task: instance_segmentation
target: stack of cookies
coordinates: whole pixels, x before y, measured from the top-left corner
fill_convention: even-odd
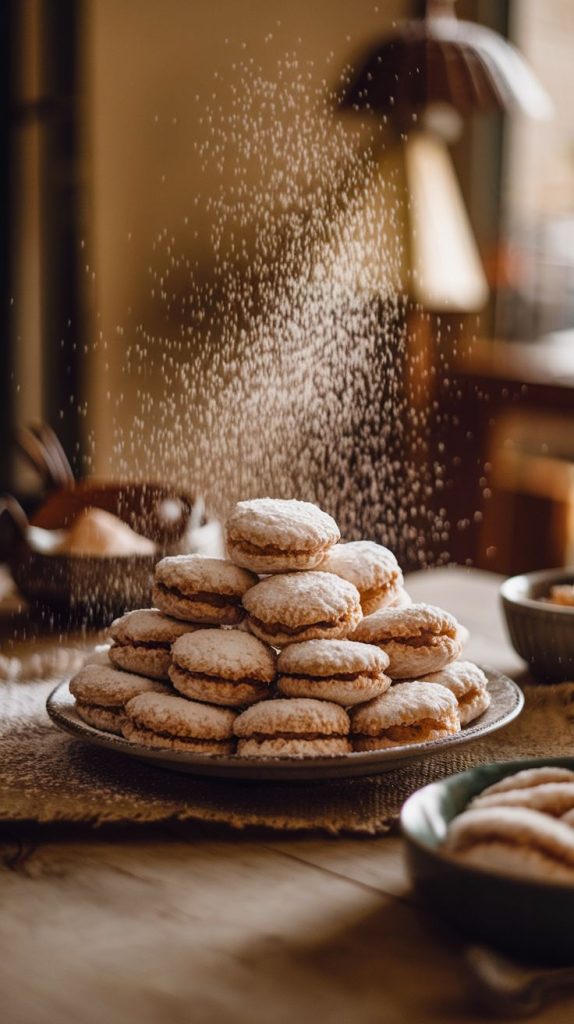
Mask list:
[[[486,677],[476,665],[458,660],[467,633],[450,614],[432,606],[412,603],[404,588],[401,570],[391,550],[368,541],[342,543],[335,519],[308,502],[265,498],[237,503],[226,523],[227,560],[191,555],[170,556],[157,563],[153,592],[154,609],[130,611],[110,626],[110,650],[82,669],[69,684],[80,715],[93,727],[120,733],[127,739],[150,747],[253,757],[306,757],[344,754],[426,741],[454,734],[490,705]]]

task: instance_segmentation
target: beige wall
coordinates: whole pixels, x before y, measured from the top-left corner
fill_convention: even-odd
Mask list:
[[[512,36],[554,103],[554,116],[551,120],[538,122],[524,118],[511,119],[509,129],[505,189],[510,216],[520,223],[534,223],[549,216],[571,213],[574,207],[574,105],[572,101],[572,42],[574,35],[574,5],[571,0],[519,0],[515,7]]]
[[[87,89],[88,99],[86,149],[91,168],[91,234],[86,240],[86,277],[92,302],[95,344],[86,358],[89,388],[88,423],[94,446],[93,470],[102,475],[122,473],[126,462],[137,474],[158,473],[157,460],[146,442],[146,423],[137,426],[133,451],[114,452],[113,443],[119,427],[127,431],[139,408],[137,390],[141,381],[126,372],[125,350],[135,339],[137,326],[143,324],[161,345],[162,326],[148,268],[154,264],[153,242],[165,228],[177,247],[185,229],[186,257],[202,270],[209,224],[205,214],[205,197],[216,182],[208,170],[202,172],[194,145],[207,127],[200,122],[203,95],[224,107],[229,101],[233,62],[252,58],[262,66],[264,76],[273,79],[279,59],[295,48],[301,61],[314,60],[311,87],[324,77],[333,82],[341,66],[409,10],[407,0],[381,0],[378,6],[369,0],[192,0],[90,0],[86,36],[89,55]],[[180,273],[176,288],[185,289],[185,277]],[[203,197],[199,208],[192,203],[198,191]]]

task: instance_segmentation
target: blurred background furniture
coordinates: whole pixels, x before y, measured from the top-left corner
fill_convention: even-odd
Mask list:
[[[455,475],[450,491],[453,520],[459,526],[453,533],[453,549],[462,561],[465,550],[473,550],[475,565],[510,574],[539,568],[571,564],[574,554],[572,543],[574,451],[572,421],[574,410],[574,350],[569,333],[541,339],[539,343],[481,340],[467,346],[453,361],[453,383],[444,398],[449,422],[456,418],[459,436],[447,430],[443,438]],[[469,497],[481,514],[469,520],[464,516],[464,496]],[[460,459],[461,446],[466,438],[470,458]]]
[[[114,448],[114,429],[139,415],[138,381],[128,373],[128,355],[143,322],[155,359],[164,336],[177,334],[183,324],[167,323],[149,291],[149,253],[153,240],[185,237],[186,255],[208,282],[211,273],[206,244],[208,225],[199,206],[193,234],[182,227],[193,196],[208,198],[217,184],[198,165],[195,148],[208,138],[197,99],[247,50],[270,77],[290,46],[313,68],[309,87],[336,82],[339,68],[351,63],[358,71],[380,40],[401,38],[400,19],[421,23],[427,6],[418,0],[393,0],[377,11],[369,0],[306,3],[254,0],[247,18],[234,0],[190,5],[179,0],[127,0],[119,5],[110,0],[7,0],[2,6],[2,99],[7,115],[1,125],[10,159],[3,163],[1,254],[5,295],[0,352],[0,430],[7,440],[26,422],[45,420],[59,433],[76,474],[122,475],[123,463]],[[556,115],[549,121],[507,115],[517,104],[539,113],[544,105],[538,92],[487,90],[481,62],[463,61],[452,76],[444,55],[453,48],[452,4],[435,5],[430,13],[442,69],[412,78],[405,62],[402,83],[413,87],[400,116],[431,99],[451,102],[450,114],[443,105],[396,148],[406,177],[416,175],[417,242],[432,273],[435,236],[439,283],[427,274],[413,300],[409,344],[420,361],[410,380],[410,399],[428,412],[425,460],[444,467],[436,495],[437,514],[450,525],[449,555],[457,561],[497,567],[494,550],[508,547],[492,533],[494,494],[508,495],[515,484],[503,479],[510,465],[495,454],[501,435],[493,421],[513,403],[525,418],[559,408],[568,423],[574,420],[574,407],[567,377],[550,367],[568,364],[568,332],[574,328],[573,274],[574,114],[570,100],[574,12],[567,0],[499,0],[459,0],[457,16],[516,44],[551,100]],[[16,491],[29,509],[39,500],[38,484],[8,444],[0,445],[0,489]],[[427,174],[432,195],[444,197],[458,235],[459,264],[449,261],[445,220],[421,186]],[[145,421],[138,439],[138,472],[145,475],[150,446]],[[563,516],[554,493],[547,498],[549,523]],[[548,556],[567,558],[567,543],[549,547]],[[514,570],[524,562],[507,551],[503,567]],[[445,541],[428,539],[437,560],[444,554]],[[564,332],[559,355],[547,332]],[[414,239],[412,218],[404,224],[409,245]],[[466,115],[485,108],[497,108],[487,117]],[[225,111],[226,89],[213,86]],[[110,393],[124,397],[111,408]],[[182,276],[172,286],[184,293]]]

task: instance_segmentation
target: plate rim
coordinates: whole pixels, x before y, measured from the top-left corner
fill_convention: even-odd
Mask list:
[[[486,724],[477,719],[455,735],[429,741],[372,751],[357,751],[325,757],[308,758],[243,758],[237,754],[213,755],[146,747],[132,743],[116,734],[98,730],[83,721],[75,712],[68,679],[62,680],[51,690],[46,702],[46,710],[50,719],[59,729],[88,744],[168,769],[199,775],[241,780],[292,781],[361,775],[378,774],[434,754],[470,743],[507,726],[520,714],[524,706],[524,694],[516,682],[505,674],[482,666],[490,682],[501,682],[512,691],[514,699],[513,706],[497,720]]]

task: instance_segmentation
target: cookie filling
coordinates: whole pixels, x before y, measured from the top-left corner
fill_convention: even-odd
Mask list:
[[[194,745],[211,745],[215,743],[219,743],[226,744],[230,742],[230,738],[213,738],[203,737],[183,736],[177,733],[166,730],[149,729],[148,727],[140,725],[135,720],[134,723],[139,731],[154,736],[159,736],[166,739],[175,740],[182,742],[188,742]]]
[[[473,703],[476,698],[483,695],[484,691],[480,689],[476,688],[471,690],[458,699],[458,703],[460,707],[468,706]]]
[[[368,670],[358,670],[353,673],[340,673],[327,671],[323,675],[318,672],[314,674],[308,674],[288,672],[281,673],[285,678],[312,682],[325,680],[347,682],[353,682],[360,678],[376,680],[380,679],[381,673],[375,670]]]
[[[325,734],[318,732],[281,732],[266,733],[254,733],[240,739],[248,739],[255,742],[262,743],[277,739],[295,740],[299,739],[312,741],[338,739],[348,739],[347,735],[340,733],[333,733]]]
[[[362,599],[368,601],[378,597],[383,596],[397,588],[399,581],[399,577],[398,573],[393,573],[388,580],[368,589],[359,587]]]
[[[463,693],[461,697],[457,697],[458,705],[459,708],[471,708],[475,701],[478,700],[487,695],[488,691],[487,689],[481,689],[478,686],[475,690],[471,690],[467,693]]]
[[[237,607],[241,607],[241,596],[233,594],[223,594],[201,591],[197,591],[190,593],[186,593],[179,588],[172,585],[169,586],[158,580],[155,585],[158,590],[167,596],[174,596],[181,600],[196,603],[204,603],[213,605],[219,607],[226,607],[230,605]]]
[[[444,633],[439,634],[423,634],[418,636],[404,637],[393,637],[379,638],[376,643],[383,644],[392,642],[402,646],[406,646],[411,648],[432,647],[436,646],[440,641],[448,637],[452,638],[450,634]]]
[[[230,542],[235,545],[244,553],[257,556],[280,556],[295,557],[319,553],[324,549],[329,549],[332,545],[330,542],[317,545],[304,549],[286,548],[279,548],[273,545],[265,545],[259,546],[242,539],[236,539],[230,538]]]
[[[97,704],[76,698],[76,704],[89,710],[99,710],[118,715],[118,716],[123,714],[124,704],[109,705],[103,704]]]
[[[410,742],[425,738],[424,737],[429,731],[444,728],[450,724],[446,722],[427,718],[428,719],[422,719],[415,723],[390,726],[379,733],[375,735],[359,734],[369,739],[382,738],[391,740],[394,742]]]
[[[174,661],[172,666],[183,676],[191,680],[199,683],[206,682],[217,684],[245,684],[260,687],[269,685],[270,681],[260,680],[250,677],[224,677],[204,672],[196,673],[190,671]]]
[[[346,613],[339,616],[336,620],[328,621],[309,622],[295,627],[291,627],[279,622],[267,623],[250,614],[250,620],[260,630],[271,635],[278,633],[295,636],[300,634],[310,629],[334,629],[348,621],[348,617]]]
[[[170,651],[172,642],[168,641],[157,641],[115,640],[112,646],[115,647],[132,648],[154,650],[161,650]]]

